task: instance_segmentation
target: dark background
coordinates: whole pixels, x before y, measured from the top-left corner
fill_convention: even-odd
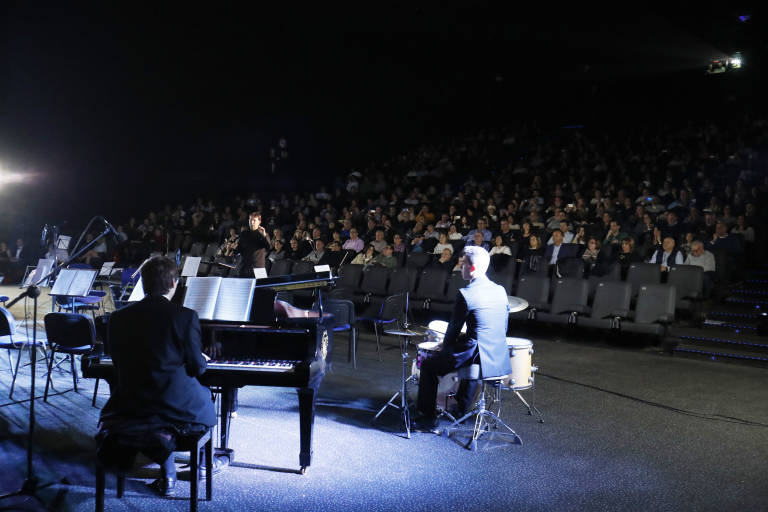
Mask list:
[[[255,191],[308,190],[332,183],[334,176],[440,137],[526,120],[553,127],[564,124],[628,124],[662,120],[711,119],[764,109],[765,18],[760,10],[729,3],[664,8],[525,10],[509,3],[478,2],[461,8],[418,2],[340,6],[235,7],[141,6],[130,4],[90,7],[8,2],[1,6],[0,166],[33,174],[28,183],[4,186],[0,191],[1,237],[38,231],[43,223],[66,223],[75,230],[98,212],[116,222],[169,203]],[[708,61],[737,50],[744,54],[745,68],[727,75],[703,76]],[[268,175],[268,148],[286,136],[291,156],[279,176]],[[745,12],[753,16],[745,24],[737,19]]]

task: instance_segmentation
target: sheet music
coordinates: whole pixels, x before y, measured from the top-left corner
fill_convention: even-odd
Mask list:
[[[30,284],[34,284],[44,277],[50,273],[54,265],[54,260],[46,258],[47,259],[39,259],[38,262],[37,267],[34,273]],[[40,283],[40,286],[48,286],[48,282],[47,278],[45,282]]]
[[[142,280],[139,276],[139,278],[132,291],[128,299],[128,302],[133,302],[143,300],[145,294],[143,288]]]
[[[109,262],[104,262],[99,272],[99,277],[104,276],[109,277],[111,274],[115,263],[116,262],[113,261]]]
[[[75,270],[75,275],[70,285],[67,295],[79,297],[86,297],[88,294],[95,279],[97,272],[95,269],[91,270],[85,269]]]
[[[254,275],[256,279],[267,278],[268,276],[265,268],[261,267],[254,267],[253,269]]]
[[[209,320],[214,320],[214,311],[218,294],[222,279],[221,277],[187,277],[187,288],[183,305],[197,312],[200,319]]]
[[[56,249],[59,249],[68,250],[71,241],[71,237],[69,236],[64,235],[60,235],[57,242],[56,247]]]
[[[59,274],[50,293],[52,295],[59,295],[64,296],[68,295],[68,292],[71,284],[75,277],[75,270],[71,269],[62,269]]]
[[[202,257],[196,257],[188,256],[185,261],[181,274],[182,277],[196,277]]]
[[[213,315],[214,320],[229,321],[236,321],[245,322],[249,320],[253,292],[256,280],[255,279],[223,278],[218,293],[216,304]]]
[[[326,264],[327,265],[315,265],[314,267],[314,271],[317,272],[331,272],[330,266]]]

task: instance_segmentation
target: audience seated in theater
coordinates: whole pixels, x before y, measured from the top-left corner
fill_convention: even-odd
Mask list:
[[[755,240],[755,232],[752,226],[746,225],[746,219],[744,215],[739,215],[736,221],[736,225],[731,229],[730,233],[733,234],[740,235],[743,237],[743,241],[747,244],[754,244]]]
[[[453,246],[449,242],[447,234],[441,232],[439,239],[439,243],[437,244],[432,252],[437,255],[442,254],[444,249],[449,249],[453,253]]]
[[[475,246],[484,248],[488,251],[490,248],[488,243],[484,241],[483,237],[483,233],[479,231],[476,231],[472,240],[466,243],[465,246]]]
[[[726,223],[717,221],[715,231],[711,238],[706,242],[706,249],[710,251],[715,251],[722,250],[730,254],[735,254],[741,252],[741,245],[735,236],[729,236]]]
[[[538,235],[533,234],[528,237],[529,245],[521,248],[518,257],[517,262],[520,263],[521,273],[536,273],[546,265],[544,253],[545,249]]]
[[[676,246],[674,238],[668,236],[663,238],[662,247],[655,250],[648,262],[660,265],[662,272],[667,272],[670,266],[683,264],[684,258],[683,254]]]
[[[320,265],[328,265],[335,268],[339,266],[347,253],[342,250],[340,241],[334,240],[329,242],[327,250],[325,250],[323,255],[317,264]]]
[[[463,239],[463,237],[462,233],[457,230],[457,228],[456,224],[452,224],[449,228],[448,235],[448,239],[451,240],[459,240]]]
[[[351,262],[353,264],[365,265],[370,263],[376,255],[375,247],[370,243],[366,245],[366,246],[364,251],[356,255]]]
[[[428,266],[431,267],[442,268],[445,270],[450,272],[454,267],[453,259],[453,255],[452,251],[447,248],[440,253],[439,258],[431,260]]]
[[[349,230],[349,239],[345,241],[342,247],[346,250],[352,250],[356,252],[362,251],[364,247],[364,243],[362,239],[358,237],[358,232],[356,228],[352,227]]]
[[[372,265],[381,266],[391,268],[397,267],[397,259],[393,255],[393,249],[391,245],[388,244],[384,246],[383,251],[379,254],[373,257],[369,264]]]
[[[635,241],[633,237],[629,236],[621,240],[620,249],[615,257],[620,267],[621,278],[626,279],[630,265],[634,263],[639,263],[643,262],[643,256],[635,249]]]
[[[575,236],[569,229],[569,226],[567,220],[564,220],[559,222],[558,226],[554,229],[559,229],[563,237],[563,243],[568,244],[572,243]],[[554,243],[552,235],[547,242],[547,245],[550,245]]]
[[[601,243],[594,237],[590,237],[587,242],[583,253],[582,254],[582,259],[584,263],[585,273],[588,275],[596,265],[601,251]]]
[[[482,236],[482,240],[489,243],[492,237],[492,232],[487,228],[487,224],[485,218],[481,218],[477,220],[477,228],[469,230],[467,234],[464,237],[464,241],[468,243],[470,242],[474,242],[475,238],[475,233],[480,232]]]
[[[699,240],[694,240],[691,244],[691,250],[684,260],[684,265],[695,265],[703,268],[704,291],[707,296],[709,292],[713,287],[716,273],[716,264],[714,255],[710,252],[704,249],[704,244]]]
[[[375,232],[375,238],[369,242],[374,248],[379,253],[387,243],[384,234],[384,230],[379,228]]]
[[[573,237],[572,241],[570,243],[581,245],[585,245],[588,241],[586,233],[586,228],[582,225],[577,228],[576,234]]]
[[[286,257],[286,252],[284,249],[284,241],[281,239],[273,239],[273,247],[267,256],[267,259],[273,263]]]
[[[489,254],[491,256],[498,254],[505,254],[511,256],[511,250],[509,246],[505,244],[504,239],[502,235],[497,235],[494,239],[494,246],[490,249]]]
[[[285,258],[295,261],[301,260],[307,253],[301,246],[300,241],[295,238],[291,238],[289,243],[289,247],[286,251]]]
[[[402,253],[406,252],[406,246],[401,235],[398,233],[393,234],[393,251],[396,253]]]
[[[558,228],[552,232],[553,243],[547,246],[544,254],[546,263],[551,266],[556,264],[558,260],[566,258],[578,257],[578,246],[571,244],[567,244],[563,243],[563,233]]]
[[[302,260],[311,262],[315,264],[318,264],[325,254],[325,242],[322,238],[318,238],[314,240],[314,249],[309,252]]]
[[[508,218],[502,218],[500,222],[500,228],[497,234],[501,236],[504,241],[504,245],[508,245],[515,241],[515,232],[512,228],[510,222]]]

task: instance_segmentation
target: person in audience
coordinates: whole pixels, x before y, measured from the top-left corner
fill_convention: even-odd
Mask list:
[[[651,263],[660,264],[662,272],[667,272],[672,265],[679,265],[683,264],[684,258],[682,252],[676,248],[674,238],[668,236],[663,239],[661,248],[655,250],[648,262]]]
[[[442,213],[440,220],[436,221],[435,227],[439,230],[446,230],[446,231],[450,228],[451,224],[451,221],[448,214],[444,213],[443,215]]]
[[[723,222],[717,222],[716,224],[715,231],[711,239],[707,241],[706,246],[707,250],[712,251],[722,250],[730,254],[733,254],[741,252],[741,247],[739,242],[735,237],[729,236],[726,224]]]
[[[285,258],[289,259],[293,261],[298,261],[302,259],[306,255],[306,251],[301,248],[299,240],[295,238],[291,238],[289,242],[289,247],[286,251]]]
[[[544,258],[547,264],[550,265],[550,269],[561,259],[578,257],[577,246],[573,244],[567,244],[563,243],[563,234],[559,229],[555,229],[552,234],[553,244],[547,246],[545,251]]]
[[[463,239],[463,235],[457,229],[457,228],[456,224],[452,224],[449,228],[448,235],[448,239],[451,240],[459,240]]]
[[[538,273],[546,264],[544,258],[545,249],[538,235],[532,234],[528,237],[529,245],[522,248],[518,256],[517,262],[520,263],[521,273]]]
[[[398,233],[393,234],[393,251],[396,253],[406,253],[406,246],[401,235]]]
[[[286,252],[284,248],[284,241],[281,239],[275,239],[273,242],[273,249],[269,253],[267,257],[268,260],[273,263],[286,257]]]
[[[373,260],[376,255],[376,251],[374,246],[370,243],[366,245],[366,246],[364,251],[356,255],[351,262],[351,264],[367,265]]]
[[[477,219],[477,228],[469,230],[469,231],[464,237],[464,241],[468,243],[475,241],[475,235],[477,232],[481,233],[483,242],[490,242],[492,237],[492,233],[487,227],[487,221],[483,218]]]
[[[609,224],[609,228],[602,242],[602,245],[606,246],[611,244],[618,245],[621,240],[627,235],[620,231],[619,223],[615,220],[611,220]]]
[[[442,251],[439,258],[432,260],[429,264],[430,267],[435,267],[442,268],[449,272],[454,271],[453,256],[453,251],[447,248]]]
[[[494,245],[489,252],[490,255],[493,256],[497,254],[505,254],[511,257],[511,248],[504,243],[504,239],[502,235],[497,235],[494,239]]]
[[[440,236],[439,232],[435,230],[435,226],[431,224],[428,224],[425,232],[424,233],[424,237],[425,239],[432,238],[439,240]]]
[[[683,238],[683,242],[679,245],[684,254],[689,254],[691,251],[691,245],[695,238],[694,232],[689,231],[684,234]]]
[[[474,235],[473,240],[466,243],[465,247],[475,246],[476,247],[481,247],[487,251],[489,248],[488,243],[484,241],[483,237],[483,233],[480,231],[476,231]]]
[[[441,232],[439,239],[439,243],[437,243],[432,253],[437,255],[442,254],[444,249],[449,249],[453,253],[453,246],[449,243],[447,234]]]
[[[590,237],[587,242],[583,253],[582,254],[582,259],[584,263],[585,270],[585,274],[589,275],[597,263],[598,257],[600,255],[601,245],[599,241],[594,237]]]
[[[521,228],[521,233],[519,237],[520,239],[521,247],[529,247],[529,242],[530,236],[533,234],[531,222],[527,221],[523,221]]]
[[[370,260],[369,264],[372,265],[382,266],[390,268],[397,268],[397,260],[393,254],[393,247],[388,244],[384,246],[383,251],[379,254],[375,256]]]
[[[730,234],[737,234],[742,236],[745,243],[750,244],[754,244],[755,240],[755,233],[754,229],[750,226],[746,225],[746,219],[744,215],[739,215],[736,220],[736,225],[731,229]]]
[[[341,244],[338,240],[333,240],[327,244],[327,250],[325,250],[323,255],[317,264],[320,265],[328,265],[331,267],[335,268],[339,266],[346,253],[342,251]]]
[[[356,252],[356,253],[362,251],[364,247],[364,243],[362,239],[358,237],[358,232],[356,228],[352,227],[349,230],[349,239],[344,242],[342,248],[346,250],[352,250]]]
[[[588,239],[586,233],[586,228],[582,225],[578,227],[576,234],[573,237],[572,241],[570,243],[581,245],[587,245]]]
[[[7,246],[6,242],[0,242],[0,274],[4,275],[8,273],[10,269],[12,261],[13,255],[11,251]]]
[[[314,249],[301,260],[311,262],[317,265],[325,254],[325,240],[321,238],[317,238],[313,243]]]
[[[623,238],[620,245],[620,250],[616,257],[618,263],[620,267],[620,274],[622,279],[626,279],[630,265],[634,263],[639,263],[643,261],[642,255],[635,249],[635,241],[633,237],[629,236]]]
[[[374,239],[370,243],[374,248],[377,252],[381,252],[387,243],[385,239],[383,229],[377,229],[375,233]]]
[[[695,265],[703,268],[703,292],[707,296],[714,286],[716,271],[716,263],[714,255],[710,252],[704,249],[704,243],[699,240],[694,240],[691,245],[691,250],[684,260],[684,265]]]

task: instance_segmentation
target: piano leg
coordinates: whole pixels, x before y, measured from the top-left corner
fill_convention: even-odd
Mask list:
[[[307,467],[311,464],[312,450],[312,435],[314,419],[315,391],[313,388],[297,388],[299,403],[300,425],[300,470],[303,475]]]
[[[228,463],[234,458],[234,451],[228,448],[228,443],[230,427],[230,418],[233,407],[237,388],[226,386],[222,386],[221,391],[221,405],[220,428],[220,446],[216,448],[216,455],[218,459],[224,457],[230,459],[226,462]]]

